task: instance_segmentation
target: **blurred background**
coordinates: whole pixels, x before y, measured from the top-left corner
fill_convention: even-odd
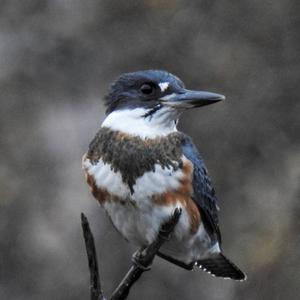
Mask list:
[[[299,299],[300,289],[300,199],[299,104],[300,84],[299,1],[276,0],[270,1],[251,0],[225,1],[208,0],[194,1],[175,0],[171,1],[150,0],[146,1],[94,1],[64,0],[32,1],[2,0],[0,4],[0,212],[0,299],[89,299],[89,274],[80,223],[80,213],[85,212],[90,221],[96,241],[104,289],[108,296],[129,268],[131,255],[135,249],[121,238],[114,230],[103,211],[90,194],[81,169],[81,157],[104,118],[103,98],[109,85],[120,73],[151,68],[168,70],[181,78],[189,88],[213,91],[227,95],[227,101],[187,113],[181,120],[180,129],[192,136],[205,160],[220,199],[220,220],[226,254],[248,274],[248,280],[242,283],[214,278],[200,271],[188,272],[156,258],[151,272],[145,273],[132,290],[129,299],[207,299],[211,300],[254,299]]]

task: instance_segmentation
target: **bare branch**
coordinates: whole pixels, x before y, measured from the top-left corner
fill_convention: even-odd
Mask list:
[[[88,260],[89,267],[90,273],[90,288],[91,300],[105,300],[101,287],[100,278],[98,268],[97,256],[96,251],[93,235],[90,228],[89,223],[86,216],[82,213],[81,214],[81,224],[82,226],[85,243]]]
[[[168,241],[181,215],[181,209],[176,208],[173,214],[168,221],[161,226],[159,233],[155,241],[148,246],[137,251],[133,256],[132,260],[133,264],[119,285],[113,293],[110,299],[113,300],[121,300],[126,299],[132,286],[141,276],[144,272],[150,270],[154,258],[165,241]],[[95,247],[93,237],[86,217],[82,213],[82,225],[86,244],[91,280],[91,300],[103,300],[105,299],[102,292],[100,282]]]
[[[139,279],[143,272],[150,270],[153,260],[155,256],[159,249],[165,241],[169,239],[172,232],[179,219],[181,214],[181,210],[176,208],[172,216],[166,223],[161,226],[157,239],[151,244],[147,247],[136,252],[133,257],[133,264],[132,266],[112,295],[111,300],[119,300],[126,299],[129,293],[131,286]]]

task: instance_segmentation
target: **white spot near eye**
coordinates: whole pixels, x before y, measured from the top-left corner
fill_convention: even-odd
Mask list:
[[[163,92],[168,88],[169,84],[169,82],[162,82],[158,84],[162,92]]]

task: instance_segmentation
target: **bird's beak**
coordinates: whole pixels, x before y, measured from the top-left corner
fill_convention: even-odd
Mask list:
[[[210,92],[204,91],[195,91],[183,89],[180,93],[176,93],[170,94],[165,96],[160,99],[163,104],[167,106],[169,106],[180,109],[185,109],[199,107],[215,103],[220,101],[225,100],[225,96],[218,94]]]

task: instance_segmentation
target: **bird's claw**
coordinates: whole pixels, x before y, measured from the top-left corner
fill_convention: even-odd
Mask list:
[[[132,255],[132,262],[137,266],[144,271],[149,271],[151,269],[152,265],[153,264],[145,266],[143,258],[144,257],[143,252],[144,249],[143,248],[138,250]]]

